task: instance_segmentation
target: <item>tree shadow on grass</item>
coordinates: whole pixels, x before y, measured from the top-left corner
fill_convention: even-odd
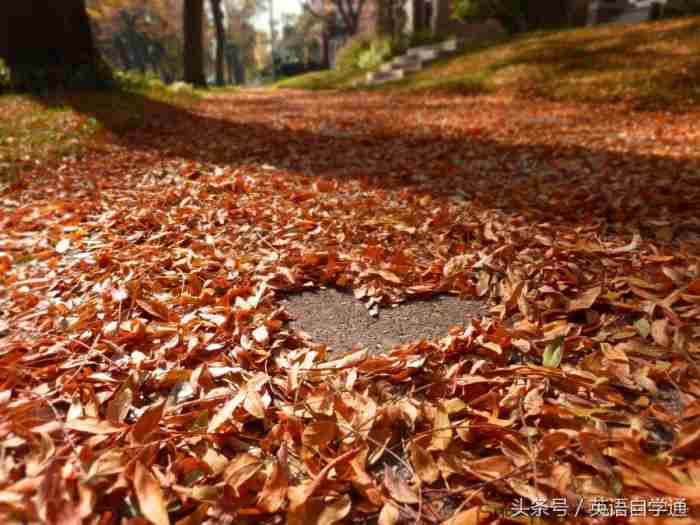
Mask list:
[[[676,111],[683,105],[677,102],[689,101],[700,102],[700,93],[696,88],[700,80],[700,54],[688,51],[697,47],[696,41],[700,26],[700,18],[677,19],[671,26],[668,21],[659,22],[669,27],[656,27],[656,23],[614,26],[604,29],[596,28],[592,35],[584,32],[544,34],[539,38],[529,35],[513,46],[511,55],[489,67],[492,74],[509,67],[528,67],[528,78],[522,81],[526,91],[533,91],[547,98],[547,90],[555,91],[567,83],[572,85],[566,90],[570,98],[580,91],[580,98],[610,99],[610,93],[615,93],[626,86],[634,86],[637,107]],[[588,90],[583,90],[578,84],[585,80]]]
[[[157,152],[161,158],[185,159],[215,165],[244,166],[267,164],[294,174],[308,175],[310,185],[315,178],[362,182],[365,188],[391,191],[411,188],[431,194],[440,203],[452,198],[468,199],[480,205],[526,216],[529,220],[545,220],[577,225],[602,220],[612,224],[635,225],[653,219],[672,217],[676,221],[696,220],[700,215],[700,160],[696,157],[677,158],[635,151],[614,151],[605,144],[509,143],[485,133],[449,133],[434,126],[401,129],[386,124],[393,118],[430,107],[416,98],[325,94],[322,102],[312,93],[259,91],[187,107],[168,100],[158,100],[134,93],[72,93],[40,99],[44,104],[67,106],[97,121],[117,135],[116,140],[129,150]],[[358,107],[384,112],[371,121],[352,120]]]

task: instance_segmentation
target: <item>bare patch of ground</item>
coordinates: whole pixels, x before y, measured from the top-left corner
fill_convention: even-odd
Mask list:
[[[471,318],[478,317],[487,313],[483,303],[475,301],[463,301],[453,296],[443,295],[426,300],[415,300],[380,310],[378,317],[370,316],[365,306],[352,295],[332,289],[325,289],[287,296],[281,301],[293,319],[290,323],[292,328],[307,332],[316,343],[324,343],[333,351],[346,351],[358,344],[373,352],[387,351],[397,345],[424,339],[429,340],[446,336],[451,326],[466,326]]]

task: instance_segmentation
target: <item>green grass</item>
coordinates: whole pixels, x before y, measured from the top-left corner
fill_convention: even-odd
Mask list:
[[[365,78],[366,72],[359,70],[344,71],[334,70],[314,72],[287,78],[276,83],[274,87],[293,89],[320,90],[339,89],[352,87],[354,81]]]
[[[616,25],[533,33],[491,42],[471,45],[458,55],[439,62],[400,81],[384,84],[379,89],[386,91],[442,91],[470,94],[489,92],[508,92],[516,95],[566,101],[601,102],[627,101],[638,107],[654,107],[677,108],[700,104],[700,17],[691,17],[632,25]],[[348,89],[364,74],[329,71],[300,76],[278,83],[278,87],[305,89]]]
[[[22,173],[37,165],[71,156],[79,155],[99,137],[100,133],[122,134],[143,126],[152,112],[162,108],[175,106],[186,107],[200,97],[196,92],[174,93],[166,89],[149,89],[124,91],[91,91],[56,93],[45,95],[10,94],[0,95],[0,113],[3,117],[0,121],[0,189],[19,181]]]

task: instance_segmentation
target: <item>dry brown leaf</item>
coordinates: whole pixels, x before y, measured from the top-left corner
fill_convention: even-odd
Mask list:
[[[593,305],[602,292],[602,286],[597,286],[587,290],[579,295],[578,297],[569,301],[567,308],[569,312],[588,309]]]
[[[443,522],[442,525],[479,525],[480,521],[480,507],[472,507],[470,510],[463,511],[449,519]]]
[[[351,353],[342,358],[319,364],[313,369],[318,370],[339,370],[355,366],[361,363],[367,359],[369,354],[368,350],[362,349]]]
[[[324,448],[330,446],[335,438],[338,434],[338,430],[336,421],[329,419],[321,419],[312,422],[305,426],[302,438],[304,445],[309,447]]]
[[[212,418],[208,426],[208,432],[211,433],[215,432],[220,426],[230,419],[237,408],[245,398],[245,393],[240,392],[228,400]]]
[[[395,503],[391,501],[387,501],[382,507],[378,519],[377,525],[395,525],[398,523],[400,515],[400,509]]]
[[[348,494],[329,502],[327,501],[323,501],[317,515],[317,519],[308,521],[310,524],[314,522],[317,525],[332,525],[343,521],[350,511],[352,502]]]
[[[429,450],[435,450],[442,451],[447,450],[452,439],[453,433],[447,409],[443,403],[438,403],[435,409],[435,414],[433,422],[433,427],[432,438]]]
[[[286,445],[284,443],[280,448],[277,455],[277,460],[273,465],[272,472],[266,481],[258,498],[258,507],[268,513],[274,513],[280,510],[283,506],[287,495],[288,485],[288,457]]]
[[[391,496],[393,498],[399,503],[414,504],[419,503],[419,497],[417,491],[404,480],[392,469],[386,466],[384,470],[384,481],[383,483]]]
[[[431,454],[423,448],[416,444],[413,444],[410,449],[411,461],[415,471],[423,483],[432,484],[439,478],[439,470]]]
[[[651,331],[652,337],[655,343],[662,347],[667,348],[671,346],[671,340],[669,336],[667,331],[668,323],[668,319],[659,319],[654,321],[651,326]]]
[[[127,415],[132,404],[133,398],[133,393],[130,386],[125,381],[117,390],[112,398],[107,404],[105,412],[106,419],[116,422],[123,422]]]
[[[169,321],[171,316],[170,309],[164,304],[160,302],[153,299],[149,300],[143,299],[137,299],[135,302],[144,310],[154,317],[160,319],[164,321]]]
[[[131,432],[132,438],[138,443],[146,443],[158,428],[163,415],[165,405],[165,401],[161,401],[152,406],[148,407],[132,427]]]
[[[307,513],[306,504],[314,493],[325,480],[331,470],[336,466],[342,463],[350,460],[362,450],[358,448],[346,452],[337,457],[326,465],[313,480],[304,481],[299,485],[289,487],[288,494],[289,499],[288,518],[290,523],[307,523],[307,519],[312,519]]]
[[[94,434],[111,434],[123,431],[126,427],[117,425],[108,421],[94,418],[75,418],[70,420],[66,421],[65,426],[68,429]]]
[[[136,462],[134,472],[134,490],[142,513],[150,522],[156,525],[170,525],[170,520],[166,504],[160,484],[147,468],[143,466],[140,462]]]

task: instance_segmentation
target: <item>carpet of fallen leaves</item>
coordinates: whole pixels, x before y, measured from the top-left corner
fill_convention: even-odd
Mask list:
[[[546,499],[575,508],[580,498],[684,498],[690,509],[688,518],[600,518],[586,512],[547,520],[570,523],[696,523],[700,515],[700,198],[700,114],[629,113],[624,106],[583,106],[515,100],[502,96],[460,97],[246,91],[208,96],[187,110],[153,102],[144,127],[103,138],[78,156],[34,166],[0,196],[0,513],[2,523],[108,524],[283,523],[295,524],[394,523],[529,523],[526,517],[508,516],[514,501]],[[489,316],[468,320],[437,341],[416,341],[376,356],[359,347],[345,356],[311,343],[306,333],[289,330],[280,294],[321,286],[350,290],[372,310],[413,298],[449,293],[487,302]],[[79,95],[65,103],[94,119]]]

